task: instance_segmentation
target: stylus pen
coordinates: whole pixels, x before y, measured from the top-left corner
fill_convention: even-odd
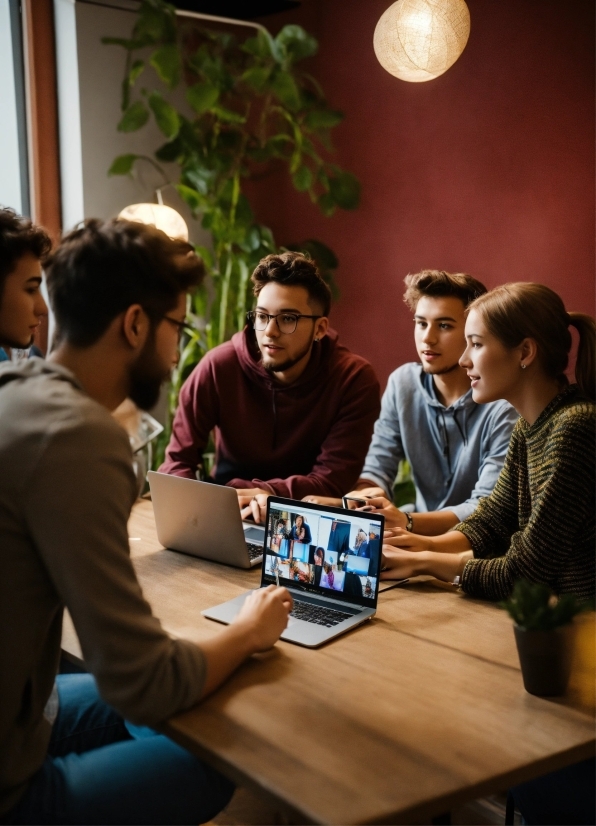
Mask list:
[[[277,587],[279,587],[279,572],[277,568],[276,568],[275,572],[276,580]]]
[[[400,586],[409,582],[409,578],[407,578],[398,581],[384,588],[379,588],[379,593],[383,593],[384,592]]]

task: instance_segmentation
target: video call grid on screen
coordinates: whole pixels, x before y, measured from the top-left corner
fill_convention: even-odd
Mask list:
[[[365,512],[358,514],[341,509],[332,508],[324,510],[289,500],[269,500],[262,577],[264,584],[274,583],[279,579],[279,583],[333,598],[373,607],[376,601],[381,554],[383,519]]]

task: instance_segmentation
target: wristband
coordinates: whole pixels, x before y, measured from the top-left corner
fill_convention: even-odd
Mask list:
[[[406,521],[406,529],[409,533],[413,531],[413,522],[411,514],[408,512],[405,513]]]

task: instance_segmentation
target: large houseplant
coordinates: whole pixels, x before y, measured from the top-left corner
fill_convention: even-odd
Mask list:
[[[246,193],[246,182],[277,166],[285,168],[296,190],[303,192],[329,217],[338,208],[353,209],[358,205],[360,185],[355,177],[332,162],[331,131],[344,117],[329,106],[318,82],[301,64],[317,51],[317,41],[299,26],[287,25],[274,37],[262,30],[240,42],[233,34],[177,20],[174,8],[162,0],[142,0],[130,39],[106,37],[103,43],[118,45],[126,49],[126,67],[122,87],[120,131],[131,132],[142,128],[152,116],[166,140],[151,157],[129,154],[114,159],[109,175],[128,175],[138,162],[149,162],[162,171],[165,183],[169,183],[160,162],[175,162],[179,175],[174,187],[212,236],[212,249],[198,247],[210,274],[204,286],[193,297],[188,308],[194,331],[182,340],[180,362],[174,375],[169,398],[169,417],[155,460],[159,463],[170,435],[171,421],[181,384],[206,351],[227,339],[244,325],[246,311],[251,308],[250,273],[262,256],[280,249],[269,229],[257,221]],[[287,248],[308,250],[335,292],[332,273],[338,263],[334,253],[322,243],[313,239],[294,245],[285,240]],[[153,66],[161,82],[160,88],[148,90],[140,84],[147,65]],[[187,108],[176,108],[169,93],[183,85]]]

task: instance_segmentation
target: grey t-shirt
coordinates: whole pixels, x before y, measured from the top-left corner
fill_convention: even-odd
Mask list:
[[[171,639],[164,631],[143,596],[129,557],[127,522],[137,493],[128,438],[106,409],[88,397],[69,370],[35,358],[17,365],[8,364],[0,366],[0,816],[14,805],[45,758],[51,727],[43,712],[53,687],[59,659],[63,608],[68,607],[79,637],[86,665],[95,676],[103,698],[134,723],[152,725],[197,702],[204,686],[205,664],[201,650],[191,642]]]

